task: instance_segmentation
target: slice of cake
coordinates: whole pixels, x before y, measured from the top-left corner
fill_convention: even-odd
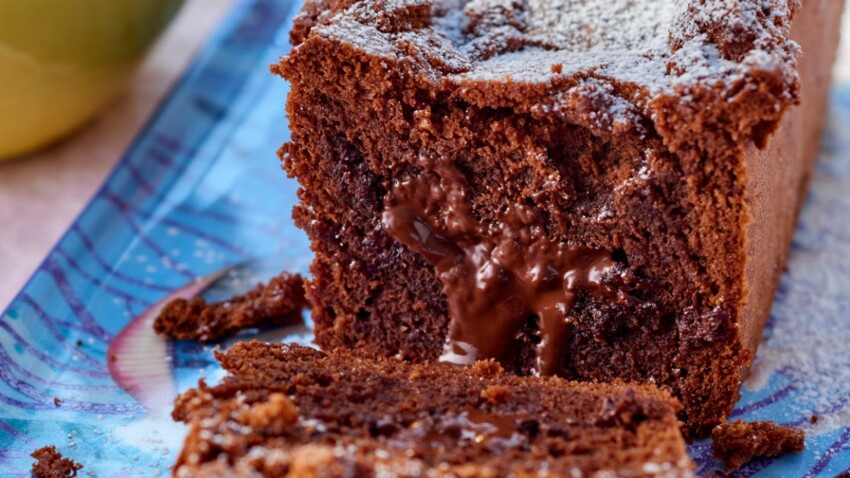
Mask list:
[[[303,185],[293,218],[310,236],[315,256],[308,291],[319,345],[357,347],[379,355],[465,364],[492,357],[512,372],[601,381],[618,379],[656,383],[683,400],[682,417],[694,433],[704,434],[730,414],[765,324],[819,141],[843,0],[683,0],[308,0],[292,31],[293,51],[271,69],[292,83],[287,105],[292,136],[280,153],[285,169]]]
[[[478,477],[559,477],[574,476],[671,477],[690,476],[693,467],[687,456],[676,416],[678,403],[667,393],[650,386],[580,384],[557,378],[520,377],[506,373],[493,361],[480,362],[459,368],[448,364],[411,364],[395,358],[364,358],[362,353],[340,349],[326,354],[303,346],[241,342],[218,356],[228,374],[219,385],[191,390],[178,398],[173,416],[191,426],[173,473],[177,477],[240,476],[249,477]]]

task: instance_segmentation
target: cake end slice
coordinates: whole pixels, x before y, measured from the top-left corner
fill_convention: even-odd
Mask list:
[[[675,414],[680,405],[667,393],[650,386],[583,384],[556,378],[520,377],[505,373],[494,361],[483,361],[463,368],[447,364],[414,364],[391,358],[365,358],[362,353],[340,350],[326,353],[302,346],[253,342],[237,344],[217,356],[229,374],[215,387],[204,384],[178,397],[173,416],[191,427],[174,469],[175,477],[219,476],[316,477],[433,476],[437,477],[580,476],[690,476],[692,468]]]

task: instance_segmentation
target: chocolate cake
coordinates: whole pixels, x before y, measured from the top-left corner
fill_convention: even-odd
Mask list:
[[[294,50],[271,69],[292,83],[287,105],[292,140],[279,151],[286,170],[302,184],[294,221],[310,235],[315,256],[308,291],[318,343],[324,348],[355,347],[376,355],[465,364],[492,357],[511,372],[597,381],[627,380],[659,384],[681,399],[689,431],[704,435],[730,414],[767,317],[818,146],[843,0],[672,0],[307,0],[291,34]]]
[[[191,426],[173,473],[177,477],[233,476],[268,477],[459,477],[669,476],[690,476],[692,470],[676,416],[677,402],[653,386],[581,384],[554,377],[520,377],[507,373],[492,359],[461,367],[444,364],[414,364],[395,358],[365,358],[362,351],[338,350],[326,353],[302,346],[253,342],[237,344],[217,356],[229,374],[216,386],[201,385],[178,397],[173,416]]]
[[[712,450],[715,456],[724,463],[726,471],[735,470],[755,458],[760,457],[773,457],[795,452],[799,452],[804,449],[805,433],[801,430],[785,426],[778,425],[771,421],[747,422],[740,420],[735,421],[721,425],[712,430]]]
[[[30,455],[36,460],[31,467],[31,472],[34,478],[71,478],[76,477],[83,466],[75,461],[65,457],[58,451],[54,445],[49,445],[36,450]]]
[[[302,312],[307,304],[301,275],[284,272],[273,278],[266,284],[261,284],[244,294],[235,296],[225,301],[209,303],[201,296],[188,300],[179,297],[167,303],[154,322],[154,329],[157,333],[181,340],[195,340],[205,343],[220,340],[231,336],[247,328],[288,325],[300,323],[302,319]]]

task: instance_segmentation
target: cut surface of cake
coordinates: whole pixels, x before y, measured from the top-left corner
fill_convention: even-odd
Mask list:
[[[676,413],[679,403],[655,387],[614,384],[581,384],[554,377],[521,377],[504,372],[492,359],[461,368],[447,364],[413,364],[394,358],[365,358],[362,352],[338,349],[327,354],[304,346],[254,342],[240,343],[218,356],[228,374],[217,386],[202,385],[178,397],[173,416],[191,426],[173,473],[177,477],[239,476],[252,477],[470,477],[558,477],[571,476],[674,477],[691,476],[693,467],[687,456]]]
[[[465,364],[492,357],[511,372],[596,381],[628,380],[654,383],[672,392],[684,405],[681,416],[693,434],[705,434],[730,414],[766,321],[817,150],[843,0],[537,0],[308,0],[292,31],[294,49],[271,69],[292,83],[287,103],[292,140],[280,150],[285,169],[302,184],[294,219],[310,236],[315,257],[308,286],[317,341],[324,348],[355,347],[376,355]]]

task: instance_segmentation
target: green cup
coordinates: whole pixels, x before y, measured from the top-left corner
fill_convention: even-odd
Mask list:
[[[27,153],[60,139],[91,119],[126,87],[133,71],[154,41],[180,8],[184,0],[1,0],[0,5],[0,160]]]

